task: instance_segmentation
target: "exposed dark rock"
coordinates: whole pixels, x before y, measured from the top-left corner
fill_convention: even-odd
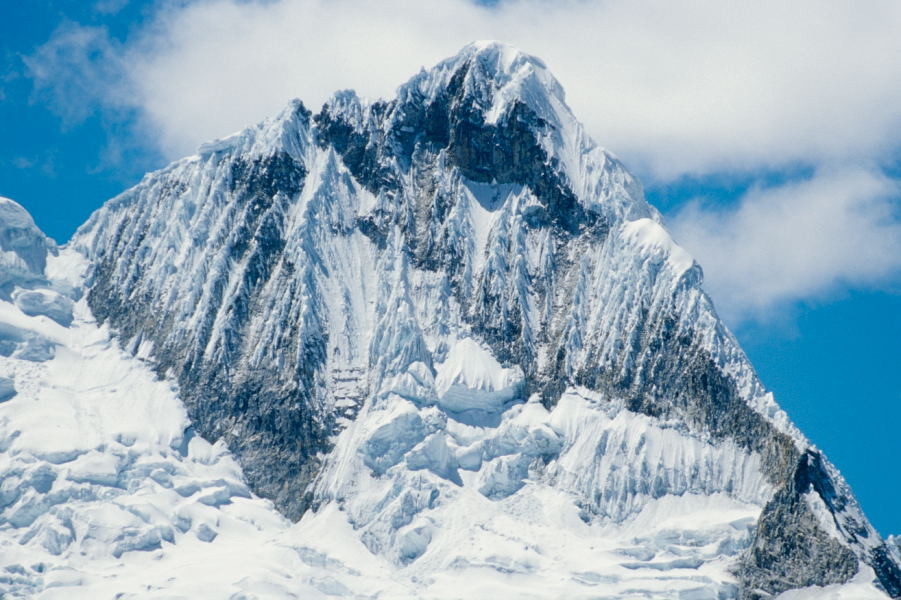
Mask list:
[[[874,569],[879,584],[888,595],[893,598],[901,598],[901,569],[897,563],[891,558],[886,542],[884,542],[872,551],[869,564]]]
[[[749,600],[757,600],[791,589],[816,585],[821,586],[848,581],[859,569],[858,561],[853,551],[823,530],[804,495],[813,492],[829,509],[829,516],[834,519],[840,505],[849,499],[838,496],[818,452],[808,450],[799,458],[793,474],[765,507],[758,523],[751,547],[744,557],[738,573],[741,584],[741,598]]]
[[[234,234],[224,241],[228,256],[237,264],[245,264],[240,292],[229,298],[229,325],[212,360],[203,356],[218,313],[222,308],[230,273],[218,271],[208,283],[214,298],[192,341],[174,335],[174,315],[158,307],[153,290],[130,296],[127,291],[141,282],[133,279],[125,289],[114,274],[123,257],[133,255],[129,248],[140,247],[143,237],[130,238],[121,231],[114,237],[114,249],[95,267],[88,301],[99,322],[108,322],[119,331],[120,338],[154,341],[157,372],[176,375],[189,416],[197,432],[209,440],[224,439],[243,467],[251,487],[261,496],[272,499],[288,517],[298,519],[305,509],[303,491],[318,469],[317,454],[325,448],[328,424],[313,413],[310,390],[325,356],[325,332],[301,337],[296,329],[287,329],[282,348],[271,351],[301,356],[295,368],[282,371],[248,368],[240,360],[250,318],[258,309],[259,293],[284,257],[283,221],[286,203],[300,192],[305,177],[305,167],[286,154],[280,153],[248,163],[239,157],[230,163],[233,191],[241,205]],[[178,185],[166,188],[173,194],[181,193]]]
[[[390,168],[383,164],[383,146],[380,142],[380,134],[377,130],[364,128],[368,123],[354,123],[347,120],[347,112],[339,111],[332,111],[330,106],[326,105],[313,119],[317,126],[317,142],[322,148],[333,147],[356,180],[373,193],[377,193],[383,189],[396,189],[396,181]],[[383,103],[377,103],[371,109],[371,117],[377,125],[384,116],[387,106]],[[360,103],[352,92],[346,92],[340,97],[345,103],[350,102]]]

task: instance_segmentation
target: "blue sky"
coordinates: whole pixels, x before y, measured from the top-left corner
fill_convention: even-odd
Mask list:
[[[65,242],[82,222],[106,200],[138,181],[144,172],[165,163],[159,154],[131,139],[120,122],[93,110],[82,118],[63,118],[58,110],[51,110],[36,91],[23,58],[31,55],[59,29],[73,23],[108,27],[112,35],[125,36],[142,18],[142,13],[150,4],[129,3],[115,13],[102,13],[89,3],[70,1],[24,2],[6,2],[0,10],[0,62],[4,76],[0,84],[0,130],[3,134],[0,149],[0,194],[15,199],[30,211],[41,228],[60,243]],[[127,146],[122,151],[112,150],[121,144]]]
[[[444,0],[425,7],[393,0],[375,4],[357,0],[49,1],[37,3],[4,3],[0,11],[2,78],[0,82],[0,194],[22,202],[43,230],[62,243],[102,202],[138,181],[143,173],[193,150],[200,142],[227,134],[277,111],[293,96],[317,107],[334,90],[352,86],[371,96],[385,96],[421,66],[435,63],[472,39],[498,38],[544,58],[567,90],[569,102],[596,140],[619,155],[644,182],[648,198],[663,212],[676,238],[704,265],[709,292],[777,400],[811,440],[825,450],[851,484],[869,517],[882,534],[901,533],[901,466],[901,222],[901,46],[897,34],[901,16],[896,2],[874,2],[864,11],[817,3],[758,3],[734,15],[717,3],[693,3],[690,8],[648,3],[506,1],[484,6],[465,0]]]

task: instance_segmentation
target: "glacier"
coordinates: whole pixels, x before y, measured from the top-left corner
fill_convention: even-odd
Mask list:
[[[702,288],[702,268],[666,233],[660,214],[644,200],[640,185],[616,158],[591,140],[567,106],[563,89],[540,60],[497,42],[478,42],[404,83],[393,100],[364,101],[351,91],[337,92],[315,116],[298,100],[267,121],[209,145],[146,178],[99,209],[64,247],[57,248],[14,201],[0,201],[0,474],[0,588],[11,597],[230,598],[403,597],[744,598],[880,598],[901,596],[901,551],[874,531],[838,471],[793,425],[764,387]]]

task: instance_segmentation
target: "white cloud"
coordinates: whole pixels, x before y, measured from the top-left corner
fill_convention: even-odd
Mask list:
[[[822,298],[839,290],[880,285],[901,279],[901,208],[899,183],[878,172],[862,169],[822,170],[809,179],[774,187],[760,187],[750,190],[736,207],[716,209],[699,201],[689,202],[668,222],[675,239],[693,254],[704,269],[706,285],[726,320],[736,323],[749,318],[764,319],[780,314],[779,308],[796,301]]]
[[[545,59],[566,88],[571,105],[597,139],[643,172],[666,178],[679,175],[779,167],[792,161],[808,164],[847,159],[874,159],[901,146],[901,40],[901,3],[885,0],[859,5],[820,2],[690,3],[510,0],[490,9],[467,0],[433,2],[341,0],[200,0],[171,4],[121,48],[113,44],[71,56],[48,51],[72,41],[73,31],[62,31],[30,61],[34,78],[50,89],[66,89],[77,69],[94,88],[81,97],[94,104],[133,108],[142,116],[145,134],[170,157],[192,151],[201,141],[227,134],[277,111],[290,98],[299,97],[315,109],[336,89],[352,87],[370,96],[387,96],[421,66],[433,64],[473,39],[501,38]]]
[[[678,176],[760,172],[804,165],[820,170],[810,181],[751,191],[736,210],[721,212],[697,203],[681,212],[673,222],[677,236],[698,257],[708,273],[708,286],[722,311],[733,321],[797,299],[816,297],[845,285],[875,285],[898,273],[901,233],[889,196],[899,194],[896,184],[876,171],[852,166],[886,164],[901,148],[901,2],[877,0],[862,5],[814,0],[745,3],[560,0],[506,0],[491,8],[468,0],[413,2],[405,0],[191,0],[161,3],[156,16],[123,43],[111,40],[104,29],[64,26],[26,62],[39,91],[71,122],[100,109],[106,118],[137,122],[133,136],[170,158],[190,153],[202,142],[229,134],[276,112],[290,99],[298,96],[314,111],[337,89],[353,88],[370,97],[388,97],[422,66],[430,66],[474,39],[499,38],[543,58],[567,90],[569,104],[595,137],[641,175],[665,182]]]

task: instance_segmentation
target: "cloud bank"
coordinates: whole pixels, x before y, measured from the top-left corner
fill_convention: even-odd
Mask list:
[[[690,250],[704,269],[706,286],[728,320],[736,321],[750,317],[764,318],[780,305],[802,300],[821,298],[841,288],[867,288],[884,282],[901,280],[901,235],[899,183],[878,172],[863,168],[819,172],[809,179],[776,187],[758,187],[748,192],[737,206],[727,208],[706,206],[699,201],[689,202],[668,223],[674,236]]]
[[[352,87],[369,96],[386,96],[422,66],[437,62],[473,39],[498,38],[544,58],[567,90],[570,104],[600,142],[656,177],[773,167],[789,162],[817,163],[850,157],[871,157],[901,146],[901,4],[893,1],[869,2],[865,10],[849,3],[761,2],[743,6],[715,1],[685,3],[510,0],[488,7],[465,0],[432,2],[340,0],[201,0],[162,5],[153,19],[122,45],[110,42],[96,29],[63,28],[30,62],[34,78],[47,89],[70,89],[75,72],[93,89],[77,89],[71,102],[133,108],[143,117],[154,142],[171,157],[192,151],[202,141],[229,133],[271,114],[295,96],[315,109],[335,90]]]
[[[26,61],[40,95],[71,123],[99,111],[109,118],[129,119],[136,136],[169,159],[192,152],[202,142],[229,134],[278,111],[290,98],[298,97],[315,110],[336,90],[352,87],[369,97],[387,97],[417,70],[453,54],[472,39],[500,38],[544,59],[567,91],[568,102],[596,139],[644,177],[666,182],[682,176],[761,172],[806,166],[817,170],[814,178],[777,188],[754,188],[735,208],[724,210],[696,202],[675,215],[676,236],[698,257],[708,274],[708,286],[719,305],[734,320],[756,315],[779,304],[827,293],[844,285],[876,285],[897,272],[899,254],[898,186],[878,169],[901,152],[901,2],[878,0],[866,4],[765,1],[740,5],[715,1],[682,3],[567,0],[506,0],[488,7],[469,0],[444,0],[433,2],[341,0],[196,0],[160,4],[152,17],[125,41],[112,40],[104,29],[67,25]]]

